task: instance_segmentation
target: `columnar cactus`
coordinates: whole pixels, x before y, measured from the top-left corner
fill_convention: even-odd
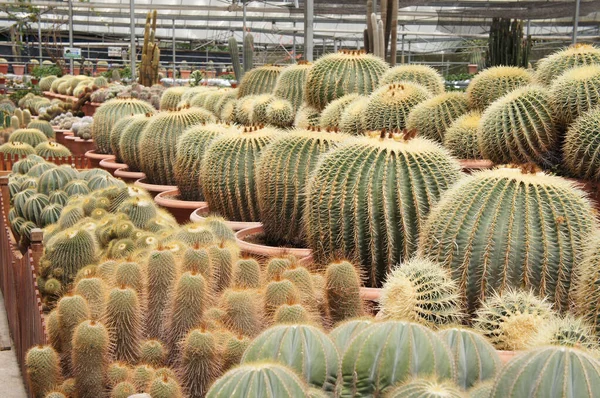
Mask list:
[[[139,141],[139,152],[140,168],[146,175],[150,183],[162,185],[175,185],[176,183],[173,167],[176,157],[176,148],[177,140],[187,128],[204,123],[209,123],[217,121],[210,112],[200,108],[190,108],[177,111],[173,111],[163,112],[153,116],[146,126]]]
[[[108,291],[106,283],[101,278],[95,277],[90,277],[88,278],[84,278],[78,281],[74,289],[74,293],[83,297],[87,301],[90,311],[90,319],[95,320],[100,320],[103,314],[105,309]]]
[[[139,144],[142,134],[152,115],[149,111],[148,113],[138,115],[134,115],[124,131],[121,133],[119,141],[119,153],[123,162],[127,164],[129,171],[136,171],[140,170],[140,162],[141,164],[140,155]]]
[[[251,341],[247,337],[241,336],[237,336],[231,335],[226,341],[223,345],[223,354],[222,370],[223,372],[227,371],[234,366],[238,365],[241,361],[243,354]]]
[[[439,382],[423,379],[416,379],[391,389],[386,395],[386,397],[391,398],[455,398],[460,398],[464,397],[464,393],[452,383],[447,381]]]
[[[559,139],[559,134],[553,114],[551,99],[544,87],[528,86],[511,92],[492,103],[482,114],[478,132],[479,146],[484,158],[489,159],[498,164],[513,163],[526,163],[530,162],[546,165],[550,165],[557,154],[553,153]]]
[[[231,36],[228,41],[228,46],[230,55],[232,62],[232,66],[234,71],[235,77],[238,81],[242,79],[243,73],[240,63],[240,60],[238,48],[238,43],[234,36]]]
[[[177,86],[166,89],[163,93],[160,100],[160,111],[173,111],[177,110],[180,103],[183,95],[189,88],[182,86]]]
[[[494,383],[490,398],[523,397],[541,398],[546,397],[573,397],[590,398],[596,395],[595,390],[591,387],[600,382],[600,364],[596,358],[580,350],[563,347],[548,347],[524,353],[512,360],[502,368]]]
[[[334,324],[349,319],[362,316],[364,315],[364,307],[360,297],[360,288],[361,284],[359,274],[353,265],[346,261],[341,261],[330,264],[327,268],[325,276],[325,294],[329,316]]]
[[[305,61],[301,61],[296,64],[291,65],[282,70],[277,80],[274,90],[274,95],[279,98],[288,100],[292,105],[295,114],[296,113],[304,101],[304,88],[308,73],[312,67],[311,63]]]
[[[125,116],[129,116],[133,114],[144,114],[156,111],[150,104],[144,101],[131,98],[115,98],[103,103],[97,110],[94,115],[94,120],[92,124],[92,135],[96,147],[99,153],[106,154],[112,154],[110,143],[110,135],[113,127],[116,122]]]
[[[364,115],[364,125],[367,130],[378,130],[385,129],[389,130],[398,129],[404,129],[407,125],[408,117],[410,113],[417,105],[430,98],[430,94],[424,87],[417,84],[402,82],[383,85],[371,94]]]
[[[340,123],[342,114],[349,105],[356,100],[364,97],[355,93],[351,93],[336,99],[332,101],[325,107],[321,113],[320,121],[319,123],[321,128],[326,129],[337,129]]]
[[[246,128],[242,134],[229,134],[215,139],[206,151],[202,163],[200,177],[203,193],[211,209],[230,220],[249,221],[259,221],[258,196],[255,183],[256,163],[264,147],[277,138],[279,131],[269,128],[260,128],[255,126]],[[240,202],[246,205],[240,206]]]
[[[419,377],[454,380],[455,376],[454,360],[450,351],[444,342],[430,330],[417,324],[394,321],[375,323],[366,328],[354,338],[343,356],[341,367],[341,397],[362,397],[371,396],[392,386]]]
[[[129,363],[137,363],[140,355],[140,346],[142,330],[142,316],[138,294],[131,288],[121,287],[123,288],[115,288],[110,291],[107,301],[104,317],[105,324],[109,333],[111,343],[110,350],[111,359],[118,361],[123,361]]]
[[[572,270],[582,254],[582,243],[593,229],[594,221],[590,216],[592,209],[583,192],[566,180],[536,171],[534,167],[524,166],[520,168],[501,168],[483,172],[464,178],[445,194],[432,212],[422,230],[419,250],[423,255],[448,267],[459,285],[470,313],[477,308],[480,300],[485,299],[492,291],[501,291],[509,287],[532,289],[541,296],[546,296],[559,310],[567,308]],[[477,218],[470,218],[467,214],[478,214]],[[546,231],[540,235],[534,231]]]
[[[482,115],[477,111],[472,111],[455,120],[446,131],[444,138],[444,145],[450,152],[453,156],[459,159],[483,159],[480,148],[479,149],[478,132],[478,126]]]
[[[556,119],[562,126],[567,127],[577,119],[577,117],[596,106],[600,98],[600,64],[573,68],[568,70],[558,77],[552,84],[550,88],[550,95]]]
[[[308,73],[304,93],[306,103],[320,111],[330,102],[347,94],[354,93],[368,95],[379,85],[381,77],[388,69],[387,64],[381,59],[370,54],[366,54],[356,51],[343,51],[333,54],[329,54],[318,59]]]
[[[250,258],[246,259],[241,259],[236,262],[233,274],[233,287],[240,289],[256,289],[260,287],[261,281],[261,277],[260,264],[255,259]]]
[[[491,67],[476,75],[471,81],[466,91],[469,102],[472,109],[482,111],[493,102],[514,89],[525,86],[533,82],[533,77],[528,71],[522,68],[514,67]]]
[[[365,126],[364,119],[369,99],[362,95],[347,106],[341,116],[339,123],[339,128],[342,133],[357,136],[362,136],[365,132]]]
[[[333,392],[336,384],[339,363],[338,354],[334,344],[326,334],[317,328],[309,325],[278,325],[267,329],[253,340],[246,350],[242,359],[242,364],[265,361],[274,361],[290,367],[303,377],[306,382],[315,387],[326,391]]]
[[[540,83],[548,86],[552,84],[554,80],[567,70],[574,67],[596,64],[600,64],[600,49],[588,44],[578,44],[556,52],[542,59],[537,63],[536,80]]]
[[[417,129],[419,136],[443,143],[446,131],[454,121],[468,111],[468,102],[465,93],[451,92],[438,95],[421,103],[410,111],[406,124],[406,129]]]
[[[318,262],[325,262],[337,255],[356,259],[360,261],[370,286],[380,286],[389,269],[415,253],[419,233],[431,207],[448,187],[458,180],[460,173],[458,164],[447,151],[431,141],[418,138],[411,138],[408,132],[403,139],[395,135],[388,139],[383,131],[379,137],[361,138],[324,155],[307,186],[306,222],[307,242]],[[369,189],[364,191],[352,188],[356,180]],[[372,173],[373,168],[387,171],[383,173]],[[396,220],[392,225],[382,220]]]
[[[210,386],[220,374],[220,369],[219,365],[220,361],[219,349],[215,337],[212,333],[199,329],[194,329],[188,333],[182,342],[182,351],[180,365],[180,373],[182,377],[182,385],[190,398],[200,398],[204,397]]]
[[[50,346],[34,346],[27,352],[25,360],[25,365],[27,369],[27,376],[31,390],[35,398],[43,398],[55,388],[59,386],[61,379],[61,372],[59,354]]]
[[[104,394],[105,382],[105,372],[107,365],[108,351],[110,342],[108,333],[105,327],[99,322],[87,320],[79,324],[73,334],[73,349],[72,353],[73,371],[77,396],[83,398],[96,398]]]
[[[158,339],[164,334],[163,321],[169,305],[169,301],[176,281],[177,272],[175,255],[166,248],[160,247],[150,252],[146,264],[146,274],[148,291],[152,293],[147,296],[147,309],[148,315],[146,318],[146,335],[152,339]]]
[[[263,223],[267,240],[276,243],[289,243],[302,244],[305,235],[302,222],[305,205],[305,187],[310,175],[316,167],[321,155],[337,145],[346,137],[338,134],[314,132],[303,130],[297,130],[282,136],[266,148],[259,159],[256,170],[256,184],[259,193],[258,197],[260,212],[260,219]]]
[[[489,380],[493,380],[501,368],[502,364],[497,352],[494,348],[483,336],[468,329],[454,327],[442,330],[437,333],[440,338],[447,343],[452,352],[455,361],[457,374],[457,384],[464,390],[469,389],[475,385]]]
[[[445,90],[443,77],[432,67],[425,65],[406,64],[393,67],[386,72],[381,78],[381,83],[386,85],[391,83],[410,82],[419,84],[423,86],[433,95],[437,95],[442,94]]]
[[[276,82],[283,68],[277,66],[267,65],[266,66],[258,67],[246,72],[240,82],[238,93],[238,99],[249,95],[256,95],[266,93],[272,93],[275,87]]]
[[[23,129],[18,129],[11,133],[9,137],[9,142],[19,142],[28,144],[35,148],[38,144],[49,141],[44,133],[37,129],[31,128],[21,128]]]

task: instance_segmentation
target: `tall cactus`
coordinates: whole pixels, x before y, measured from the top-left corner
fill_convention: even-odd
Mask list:
[[[243,62],[244,72],[250,71],[254,66],[253,58],[254,46],[254,36],[250,33],[246,33],[244,40],[243,47]]]
[[[156,37],[157,11],[155,10],[152,12],[148,12],[146,19],[143,48],[142,53],[142,60],[140,68],[140,83],[145,86],[149,87],[158,83],[158,70],[160,58],[160,51],[158,43],[155,41]]]
[[[243,72],[241,67],[239,54],[238,47],[238,43],[234,36],[231,36],[228,41],[228,46],[234,72],[237,81],[241,81],[243,76]]]

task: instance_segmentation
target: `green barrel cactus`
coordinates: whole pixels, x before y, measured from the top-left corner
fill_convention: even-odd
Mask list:
[[[52,84],[59,77],[52,75],[50,76],[45,76],[41,78],[39,82],[39,86],[41,91],[50,91]]]
[[[51,273],[60,270],[60,275],[56,275],[63,285],[68,285],[76,275],[80,268],[95,263],[97,256],[97,244],[95,239],[90,232],[83,229],[74,228],[65,230],[58,233],[49,240],[45,246],[45,252],[44,256],[49,265],[47,270],[42,270]]]
[[[443,142],[447,130],[456,119],[464,114],[468,112],[468,101],[465,93],[453,92],[438,95],[417,105],[411,110],[406,121],[406,128],[410,130],[415,128],[420,136],[439,142]]]
[[[7,142],[7,143],[0,145],[0,154],[3,154],[5,158],[10,158],[14,159],[18,157],[24,157],[28,155],[36,154],[35,149],[30,145],[26,143],[18,142]]]
[[[543,85],[550,86],[556,78],[557,78],[567,70],[574,67],[600,64],[600,49],[588,44],[576,44],[576,45],[557,51],[542,59],[537,63],[535,76],[537,81]]]
[[[221,90],[208,89],[196,94],[192,96],[189,101],[189,105],[193,107],[205,107],[206,101],[209,96],[215,93],[215,91],[219,91]]]
[[[467,390],[476,385],[482,382],[493,380],[502,367],[502,363],[494,347],[481,335],[471,330],[455,327],[441,330],[437,334],[448,345],[452,352],[456,365],[457,379],[457,383],[463,390]]]
[[[453,381],[455,377],[455,369],[454,360],[449,349],[443,341],[430,330],[420,325],[411,323],[395,321],[375,323],[366,328],[353,339],[351,344],[343,355],[341,367],[341,397],[374,397],[388,388],[415,378],[427,378]]]
[[[277,98],[270,94],[262,94],[257,96],[250,96],[254,98],[251,109],[252,109],[250,118],[253,123],[262,124],[267,124],[267,109],[270,104]],[[247,122],[242,124],[248,124]]]
[[[111,343],[109,351],[112,360],[135,364],[138,360],[140,356],[140,346],[142,334],[142,315],[140,305],[140,301],[135,290],[125,287],[112,289],[108,295],[104,317],[104,322],[109,333]]]
[[[192,201],[201,201],[204,199],[200,185],[199,179],[201,162],[208,147],[214,139],[229,132],[235,132],[237,128],[226,125],[216,124],[209,124],[194,126],[188,129],[177,139],[176,158],[174,166],[174,176],[182,199]]]
[[[472,388],[468,390],[469,396],[471,398],[490,398],[491,392],[493,388],[494,380],[478,384]]]
[[[415,379],[392,389],[385,394],[386,398],[464,398],[464,393],[456,386],[452,383],[447,381],[438,382],[425,379]]]
[[[539,86],[529,86],[514,90],[492,103],[482,114],[478,132],[479,146],[484,158],[489,159],[498,164],[517,163],[534,163],[546,165],[551,165],[559,139],[559,135],[552,109],[552,102],[547,90]]]
[[[596,154],[600,148],[600,136],[598,128],[600,124],[600,111],[597,107],[580,115],[568,128],[563,149],[564,157],[564,164],[573,175],[587,180],[600,181],[600,162],[596,159]]]
[[[217,341],[215,337],[212,333],[198,329],[194,329],[187,334],[182,342],[182,350],[180,368],[180,372],[182,381],[182,385],[187,393],[191,397],[204,397],[210,386],[221,374],[218,364],[220,360],[220,353]]]
[[[228,134],[215,139],[205,152],[201,167],[200,178],[203,194],[211,209],[228,219],[242,221],[259,221],[258,195],[255,182],[256,165],[263,148],[276,139],[280,131],[270,128],[261,128],[254,126],[245,128],[242,134]],[[241,207],[240,203],[245,203]]]
[[[54,130],[52,126],[48,121],[36,119],[37,120],[33,120],[27,125],[27,129],[36,129],[40,131],[48,138],[54,138],[55,134]]]
[[[255,95],[268,93],[272,93],[278,78],[282,70],[281,67],[269,65],[255,68],[245,73],[240,82],[237,95],[240,98],[251,95]]]
[[[380,286],[391,267],[410,257],[416,252],[418,236],[432,206],[446,189],[460,178],[459,165],[445,149],[433,142],[419,138],[410,138],[410,133],[403,138],[395,135],[388,139],[383,131],[379,137],[361,138],[328,153],[322,159],[308,183],[305,215],[305,223],[308,244],[317,262],[324,263],[336,256],[357,259],[362,264],[368,286]],[[361,190],[353,188],[358,184],[369,189]]]
[[[294,122],[295,118],[295,113],[292,105],[289,101],[282,99],[274,99],[268,106],[266,110],[266,115],[267,123],[276,127],[284,129],[287,128],[291,128]]]
[[[335,388],[338,371],[338,354],[335,345],[327,335],[316,327],[305,325],[278,325],[267,329],[253,340],[246,350],[242,359],[242,364],[265,361],[274,361],[290,367],[303,377],[306,382],[315,387],[326,391],[333,392]]]
[[[41,212],[40,216],[40,220],[39,226],[42,228],[57,222],[63,209],[63,206],[57,203],[49,203]]]
[[[48,195],[56,190],[62,190],[70,182],[77,179],[78,176],[77,171],[67,166],[68,167],[59,167],[50,169],[46,171],[39,177],[38,184],[38,192]]]
[[[554,317],[551,304],[528,291],[518,291],[510,289],[500,294],[495,294],[484,301],[475,314],[473,325],[474,329],[482,333],[498,350],[523,350],[530,347],[539,330]]]
[[[552,104],[556,120],[562,126],[567,127],[572,123],[580,116],[597,105],[600,98],[600,64],[594,65],[576,67],[568,70],[555,79],[550,88],[549,94],[552,100]]]
[[[22,210],[22,214],[26,220],[31,221],[38,225],[42,224],[41,223],[41,214],[44,209],[49,205],[49,201],[47,196],[42,194],[35,194],[30,197],[26,201]]]
[[[481,113],[477,111],[472,111],[461,116],[452,123],[446,131],[444,138],[444,145],[450,152],[453,156],[459,159],[482,159],[483,157],[479,146],[478,135],[478,128],[481,117]]]
[[[176,86],[166,89],[162,94],[160,100],[160,111],[173,111],[178,109],[179,105],[182,100],[183,94],[190,88],[183,86]]]
[[[44,159],[37,155],[30,155],[14,163],[12,167],[12,174],[27,174],[31,168],[37,165],[46,163]]]
[[[139,145],[140,139],[145,128],[152,116],[151,112],[146,114],[134,115],[130,122],[120,136],[119,143],[119,153],[123,162],[128,165],[128,171],[140,171],[140,162],[141,164]]]
[[[40,346],[31,347],[27,352],[25,360],[25,364],[27,371],[27,377],[32,394],[36,398],[43,398],[55,388],[59,386],[61,377],[60,359],[58,353],[50,346]]]
[[[324,109],[328,103],[347,94],[356,93],[363,95],[368,95],[379,86],[382,75],[388,70],[388,66],[381,58],[360,52],[343,50],[337,53],[326,55],[318,59],[308,73],[304,91],[305,100],[308,105],[320,111]]]
[[[294,121],[294,125],[298,128],[304,129],[317,128],[320,126],[320,111],[313,107],[309,106],[305,104],[306,105],[301,106],[297,113]]]
[[[105,102],[97,109],[94,115],[94,120],[92,124],[92,136],[98,153],[105,154],[111,154],[110,137],[112,129],[116,122],[122,118],[134,114],[141,114],[152,113],[156,110],[149,103],[141,100],[130,98],[116,98]]]
[[[273,93],[276,97],[287,100],[291,103],[295,114],[296,113],[304,101],[304,89],[308,74],[312,67],[311,63],[305,61],[301,61],[296,64],[291,65],[282,70],[277,80]]]
[[[352,319],[339,323],[335,328],[330,331],[329,336],[336,346],[341,357],[343,357],[346,350],[350,347],[352,340],[366,328],[374,323],[371,318],[366,317],[364,318],[360,318]]]
[[[44,133],[37,129],[29,128],[22,128],[24,129],[19,129],[10,134],[9,138],[9,142],[20,142],[28,144],[35,148],[38,144],[49,141]]]
[[[600,232],[595,232],[587,237],[587,241],[581,262],[580,263],[572,291],[572,299],[574,306],[574,313],[582,318],[593,327],[596,335],[600,335],[600,292],[595,288],[600,282],[600,244]]]
[[[471,314],[492,291],[501,291],[509,287],[532,289],[541,296],[547,296],[559,311],[567,308],[573,268],[582,253],[582,243],[594,228],[594,221],[590,216],[592,209],[583,192],[563,178],[548,175],[528,166],[520,168],[500,168],[478,173],[462,179],[447,192],[433,210],[422,230],[419,248],[421,254],[448,267],[458,284]]]
[[[116,122],[111,130],[109,139],[109,143],[111,148],[111,153],[115,156],[115,160],[118,164],[123,162],[119,149],[119,146],[121,135],[126,129],[133,119],[135,115],[128,115],[123,117]]]
[[[581,350],[564,347],[548,347],[523,353],[506,364],[496,378],[490,397],[495,398],[529,397],[533,398],[552,397],[567,397],[590,398],[597,395],[596,391],[593,386],[600,382],[600,363],[595,357]]]
[[[533,83],[533,78],[529,71],[525,69],[517,67],[498,66],[489,68],[481,72],[474,77],[469,84],[466,91],[470,106],[474,110],[482,111],[493,102],[504,95],[513,90],[527,85]]]
[[[390,130],[406,128],[409,114],[417,105],[427,100],[431,97],[430,93],[422,86],[412,83],[403,82],[383,85],[371,94],[364,114],[364,125],[367,130],[379,130],[383,129]]]
[[[295,373],[282,365],[267,363],[258,363],[238,366],[232,369],[227,372],[213,384],[207,393],[205,398],[263,398],[270,394],[274,394],[279,398],[308,398],[308,388],[304,382],[300,380]]]
[[[67,184],[64,188],[64,192],[71,197],[74,196],[83,196],[89,194],[90,190],[88,184],[85,180],[73,180]],[[91,211],[92,209],[88,209]]]
[[[254,102],[261,96],[255,95],[250,95],[237,99],[234,107],[233,116],[233,121],[240,125],[248,125],[252,124],[254,120],[253,118]]]
[[[350,93],[328,103],[321,113],[320,120],[319,124],[322,129],[328,129],[335,130],[339,128],[341,117],[346,108],[353,102],[358,99],[365,97],[355,93]]]
[[[61,144],[54,142],[42,142],[35,147],[36,154],[46,159],[59,158],[67,157],[72,156],[71,152],[68,148]]]
[[[110,341],[108,333],[104,325],[98,322],[91,320],[86,320],[78,325],[74,330],[72,344],[73,348],[72,353],[73,373],[75,381],[75,388],[77,392],[77,396],[83,398],[96,398],[104,395],[105,383],[105,373],[108,362],[108,353]]]
[[[437,95],[442,94],[445,90],[443,77],[433,68],[427,65],[409,64],[396,66],[388,70],[381,78],[381,84],[386,84],[405,82],[409,82],[416,83],[423,86],[433,95]]]
[[[361,285],[360,276],[354,265],[346,261],[332,262],[327,268],[325,275],[325,297],[329,316],[333,324],[353,318],[363,316],[365,311],[362,300],[360,296],[360,289]]]
[[[387,277],[381,292],[379,316],[384,319],[417,322],[429,327],[460,323],[462,316],[458,285],[451,278],[449,272],[440,265],[425,259],[413,258],[394,269]]]
[[[538,328],[538,333],[531,341],[530,348],[536,348],[550,345],[583,348],[593,351],[598,349],[598,343],[594,328],[582,318],[577,318],[570,314],[565,315],[552,318],[549,322],[544,322],[541,328]]]
[[[339,134],[314,132],[305,130],[295,130],[282,136],[263,150],[256,167],[256,185],[259,193],[258,198],[260,217],[264,227],[265,236],[269,242],[302,244],[305,235],[302,221],[305,207],[305,189],[308,179],[315,168],[321,156],[340,143],[347,137]]]
[[[176,149],[177,139],[190,127],[204,123],[212,123],[216,121],[212,113],[200,108],[191,108],[178,111],[162,112],[152,117],[146,126],[139,141],[139,152],[140,168],[146,175],[150,183],[162,185],[175,185],[176,183],[173,167],[176,159]]]
[[[339,128],[341,132],[349,135],[360,136],[364,135],[366,129],[364,119],[369,99],[365,96],[360,96],[346,107],[339,120]]]

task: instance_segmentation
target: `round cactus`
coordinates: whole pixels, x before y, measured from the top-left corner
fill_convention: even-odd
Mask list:
[[[336,382],[338,370],[338,354],[334,344],[325,333],[312,326],[306,325],[278,325],[267,329],[253,340],[246,350],[242,359],[242,364],[273,360],[291,368],[304,378],[306,382],[317,388],[333,392]]]
[[[346,136],[332,133],[323,133],[300,130],[296,130],[288,134],[284,135],[266,148],[259,159],[256,171],[256,184],[259,193],[258,197],[260,212],[260,219],[263,223],[266,238],[269,242],[302,244],[305,235],[302,222],[305,205],[305,187],[310,175],[316,167],[321,155],[327,152],[342,141]]]
[[[44,209],[49,205],[49,201],[47,196],[42,194],[35,194],[30,197],[26,201],[22,210],[22,214],[26,220],[31,221],[38,225],[42,224],[41,223],[41,214]]]
[[[242,134],[229,134],[215,139],[206,151],[202,163],[200,177],[203,193],[211,209],[230,220],[249,221],[257,221],[259,217],[258,200],[255,178],[256,163],[264,147],[278,137],[278,130],[267,128],[247,127]],[[245,206],[239,206],[242,202]]]
[[[53,75],[49,76],[45,76],[41,78],[39,82],[39,86],[41,91],[50,91],[52,83],[56,80],[58,79],[58,77]]]
[[[260,287],[261,279],[260,264],[254,259],[248,258],[250,259],[241,259],[237,261],[234,268],[233,281],[233,287],[240,289],[256,289]]]
[[[106,308],[104,317],[104,321],[109,333],[111,343],[110,350],[110,355],[113,360],[136,364],[140,355],[140,345],[142,332],[141,328],[142,316],[140,308],[140,302],[137,294],[132,288],[122,288],[115,288],[110,291],[106,304]]]
[[[277,66],[267,65],[266,66],[258,67],[246,72],[240,82],[237,95],[240,98],[251,95],[255,95],[267,93],[272,93],[278,78],[283,68]]]
[[[420,323],[430,327],[441,325],[460,323],[462,317],[460,300],[456,283],[451,278],[448,271],[437,264],[425,259],[415,258],[402,264],[393,270],[387,277],[381,293],[380,306],[380,315],[383,319],[396,320],[402,320]]]
[[[61,190],[70,182],[77,178],[77,171],[68,167],[57,167],[46,171],[39,177],[38,184],[38,191],[43,194],[48,195],[52,192],[56,190]]]
[[[176,158],[174,169],[174,174],[182,200],[201,201],[204,199],[199,184],[200,166],[206,150],[213,139],[229,132],[234,132],[235,128],[224,125],[212,124],[194,126],[188,129],[177,139]]]
[[[35,155],[30,155],[14,163],[12,167],[12,174],[27,174],[31,168],[39,164],[44,164],[45,162],[43,158],[39,156]]]
[[[107,384],[109,387],[113,387],[122,382],[126,381],[130,378],[131,370],[127,364],[122,362],[112,362],[108,367],[106,371]]]
[[[122,156],[121,158],[119,143],[120,143],[121,135],[127,128],[136,115],[128,115],[123,117],[116,122],[111,130],[109,140],[109,144],[111,148],[111,153],[115,156],[115,160],[118,164],[123,162]]]
[[[330,102],[347,94],[354,93],[368,95],[379,85],[381,77],[388,69],[387,65],[381,58],[355,51],[344,51],[326,55],[318,59],[308,73],[304,91],[306,104],[322,111]]]
[[[160,100],[160,111],[172,111],[177,110],[180,103],[183,95],[189,88],[184,86],[177,86],[166,89],[162,94]]]
[[[494,347],[482,336],[470,330],[461,328],[451,328],[438,331],[438,336],[447,343],[451,350],[455,361],[457,373],[457,383],[462,389],[466,390],[481,382],[493,380],[501,368],[502,364],[500,359]]]
[[[283,304],[277,308],[273,316],[273,323],[278,324],[312,324],[312,316],[305,307],[300,304]]]
[[[27,129],[36,129],[40,131],[48,138],[54,138],[55,134],[54,130],[52,126],[48,121],[36,119],[37,120],[33,120],[27,125]]]
[[[313,107],[307,105],[303,105],[297,112],[296,117],[294,121],[294,125],[298,128],[304,129],[315,128],[319,127],[320,123],[320,111]]]
[[[581,350],[562,347],[548,347],[521,354],[504,366],[494,382],[490,398],[523,397],[541,398],[546,397],[572,397],[591,398],[597,394],[592,386],[600,382],[600,362],[595,358]]]
[[[366,328],[354,338],[343,356],[341,367],[341,397],[359,397],[370,396],[387,388],[414,378],[423,377],[454,380],[455,374],[454,361],[450,351],[443,341],[428,329],[417,324],[393,321],[372,324]]]
[[[556,119],[561,125],[567,127],[588,110],[594,108],[600,98],[600,64],[573,68],[566,71],[555,80],[550,88],[550,95]]]
[[[514,89],[525,86],[533,82],[533,77],[526,69],[515,67],[498,66],[489,68],[478,74],[472,79],[466,91],[469,102],[472,109],[482,111],[493,102]]]
[[[455,157],[459,159],[483,159],[480,148],[479,149],[478,132],[478,128],[481,118],[481,114],[477,111],[472,111],[455,120],[446,131],[444,138],[444,145],[451,153]]]
[[[538,330],[537,335],[532,339],[530,347],[534,348],[551,345],[584,348],[590,350],[596,350],[598,346],[597,338],[592,327],[581,318],[575,318],[573,315],[567,314],[563,317],[554,317],[548,322],[544,322]]]
[[[9,136],[9,142],[19,142],[28,144],[35,148],[38,144],[49,141],[44,133],[37,129],[24,128],[16,130]]]
[[[577,176],[577,177],[596,181],[600,181],[600,164],[595,155],[598,151],[600,147],[600,137],[598,128],[600,121],[600,109],[594,108],[584,113],[576,119],[574,123],[570,125],[565,139],[564,150],[564,162],[570,172]]]
[[[233,121],[238,124],[243,125],[249,125],[253,123],[254,119],[254,102],[261,96],[255,95],[251,95],[240,98],[236,101],[233,114]]]
[[[367,130],[378,130],[385,129],[389,130],[398,129],[404,129],[407,125],[407,120],[410,113],[418,104],[429,99],[431,94],[424,87],[417,84],[404,82],[400,83],[394,83],[382,86],[371,94],[364,115],[364,125]]]
[[[433,95],[437,95],[441,94],[445,91],[443,77],[433,68],[426,65],[411,64],[409,65],[402,65],[396,66],[388,70],[381,78],[381,84],[387,84],[405,82],[410,82],[419,84],[425,87]]]
[[[89,194],[90,190],[88,184],[85,180],[73,180],[64,186],[64,192],[71,197],[74,196],[81,196]],[[92,209],[88,209],[91,211]]]
[[[29,155],[36,154],[35,149],[30,145],[26,143],[18,142],[9,142],[4,144],[0,145],[0,154],[2,154],[6,156],[7,155],[13,158],[19,156],[23,157]]]
[[[354,101],[365,97],[355,93],[350,93],[328,103],[321,113],[320,121],[319,124],[321,128],[326,129],[330,129],[334,130],[339,128],[341,117],[346,108]]]
[[[431,141],[407,136],[403,139],[394,136],[394,138],[361,138],[324,155],[307,186],[306,223],[307,241],[317,262],[323,263],[329,261],[333,256],[355,258],[360,261],[370,286],[379,286],[392,266],[411,256],[415,252],[418,235],[431,207],[445,190],[459,178],[460,174],[458,163],[452,159],[447,151]],[[356,181],[369,189],[364,191],[353,189]],[[383,220],[395,220],[391,225]],[[374,168],[383,172],[373,173]]]
[[[110,135],[114,124],[122,118],[134,114],[141,114],[152,113],[156,110],[150,104],[144,101],[131,98],[116,98],[105,102],[97,109],[94,115],[94,120],[92,124],[92,136],[98,152],[104,154],[111,154]]]
[[[127,164],[129,171],[136,171],[140,170],[140,157],[139,142],[143,132],[152,115],[150,112],[145,114],[135,115],[131,118],[130,123],[126,126],[125,130],[121,132],[119,140],[119,153],[123,162]]]
[[[245,336],[254,337],[264,329],[264,318],[262,298],[256,290],[245,289],[239,290],[234,290],[228,289],[223,292],[220,301],[220,307],[224,313],[222,321],[231,332]]]
[[[329,333],[329,336],[336,346],[341,357],[343,357],[344,353],[350,346],[352,340],[366,328],[374,323],[371,318],[358,318],[346,321],[339,324]]]
[[[58,280],[65,285],[69,284],[75,276],[79,269],[95,262],[97,257],[97,245],[95,239],[90,232],[82,229],[68,229],[53,236],[46,244],[45,257],[49,264],[49,273],[59,268],[62,272]]]
[[[102,324],[95,321],[86,320],[78,325],[73,334],[72,351],[73,373],[75,381],[75,388],[80,398],[92,398],[104,395],[105,381],[105,372],[107,365],[108,351],[110,342],[108,333],[106,329]]]
[[[466,95],[463,93],[452,92],[438,95],[415,106],[410,112],[406,124],[406,128],[410,130],[416,129],[419,135],[439,142],[443,142],[447,130],[456,119],[464,114],[468,111],[468,103]]]
[[[244,365],[231,369],[215,382],[207,393],[205,398],[263,398],[271,392],[277,392],[277,398],[308,398],[308,387],[298,377],[294,372],[283,366],[276,364],[265,363]]]
[[[155,378],[151,383],[148,389],[150,396],[154,398],[183,398],[183,396],[181,388],[175,379],[166,375],[164,375]]]
[[[219,367],[220,354],[215,336],[211,333],[198,329],[189,332],[182,342],[182,350],[180,370],[182,377],[182,385],[190,397],[203,397],[206,393],[209,387],[221,373]]]
[[[500,294],[495,294],[483,302],[481,307],[476,313],[474,321],[474,328],[486,336],[495,347],[500,350],[523,350],[529,348],[536,335],[545,323],[549,322],[554,315],[550,304],[544,300],[536,297],[533,293],[513,290],[508,290]]]
[[[42,228],[57,222],[63,209],[63,206],[57,203],[51,203],[41,211],[40,217],[40,221],[39,226]]]
[[[54,142],[42,142],[35,147],[35,152],[36,150],[37,155],[47,159],[54,158],[59,158],[72,156],[71,152],[68,148],[61,144]]]
[[[550,97],[542,87],[530,86],[517,89],[500,98],[489,106],[482,115],[478,132],[479,146],[485,159],[489,159],[498,164],[511,163],[526,163],[530,162],[547,165],[551,165],[556,154],[552,153],[559,139],[559,133],[555,124]]]
[[[176,155],[176,148],[177,140],[187,128],[198,124],[214,122],[216,121],[213,115],[209,112],[200,108],[191,108],[177,111],[162,112],[152,117],[146,126],[139,141],[139,160],[141,161],[140,168],[146,175],[150,183],[162,185],[175,185],[176,182],[172,165],[175,163]]]
[[[282,99],[274,99],[268,106],[266,110],[266,115],[267,123],[280,128],[289,128],[293,125],[295,117],[295,113],[292,105],[289,101]]]
[[[581,244],[593,229],[594,221],[590,216],[592,209],[583,192],[564,179],[539,172],[531,167],[525,166],[521,168],[502,168],[481,172],[464,178],[445,194],[431,213],[421,232],[420,253],[450,269],[453,277],[461,288],[471,314],[492,291],[501,291],[509,287],[531,288],[541,296],[548,296],[557,309],[567,309],[572,270],[582,252]],[[466,215],[477,214],[476,219]],[[535,231],[546,231],[542,235]]]
[[[251,96],[254,98],[252,102],[250,119],[255,123],[263,124],[267,124],[267,114],[266,114],[268,106],[276,99],[273,95],[269,94],[264,94],[256,96]]]
[[[163,365],[166,357],[166,352],[162,342],[159,340],[146,340],[140,344],[140,363],[155,367],[159,367]]]
[[[59,354],[50,346],[34,346],[27,352],[25,360],[25,365],[27,369],[27,377],[29,381],[29,385],[32,393],[35,398],[44,398],[46,395],[60,384],[61,372]]]
[[[464,393],[452,383],[447,381],[439,382],[423,379],[415,379],[392,389],[386,393],[386,398],[464,398]]]
[[[592,45],[586,44],[576,44],[565,49],[557,51],[537,62],[536,79],[539,83],[546,85],[551,85],[555,79],[561,75],[565,71],[574,67],[596,64],[600,64],[600,50]]]
[[[364,120],[369,98],[364,96],[360,96],[347,106],[344,110],[339,121],[339,128],[342,133],[356,136],[360,136],[364,134],[366,129]]]
[[[312,67],[312,63],[300,61],[299,63],[289,66],[282,70],[277,80],[274,90],[274,95],[279,98],[287,100],[291,103],[295,114],[304,101],[304,88],[308,75],[308,73]]]
[[[111,391],[110,398],[128,398],[136,393],[135,387],[132,383],[127,381],[123,381],[114,386]]]

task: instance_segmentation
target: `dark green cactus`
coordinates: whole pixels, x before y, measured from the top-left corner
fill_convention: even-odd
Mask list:
[[[228,41],[228,47],[229,51],[236,80],[239,81],[242,79],[243,73],[240,63],[240,60],[238,48],[238,43],[234,36],[231,36]]]
[[[146,114],[134,115],[125,129],[121,132],[119,140],[119,153],[123,162],[127,164],[129,171],[140,171],[140,157],[139,142],[143,131],[152,116],[151,112]]]
[[[254,36],[250,33],[246,32],[244,39],[243,46],[243,62],[244,72],[250,71],[254,66],[253,58],[254,46]]]

